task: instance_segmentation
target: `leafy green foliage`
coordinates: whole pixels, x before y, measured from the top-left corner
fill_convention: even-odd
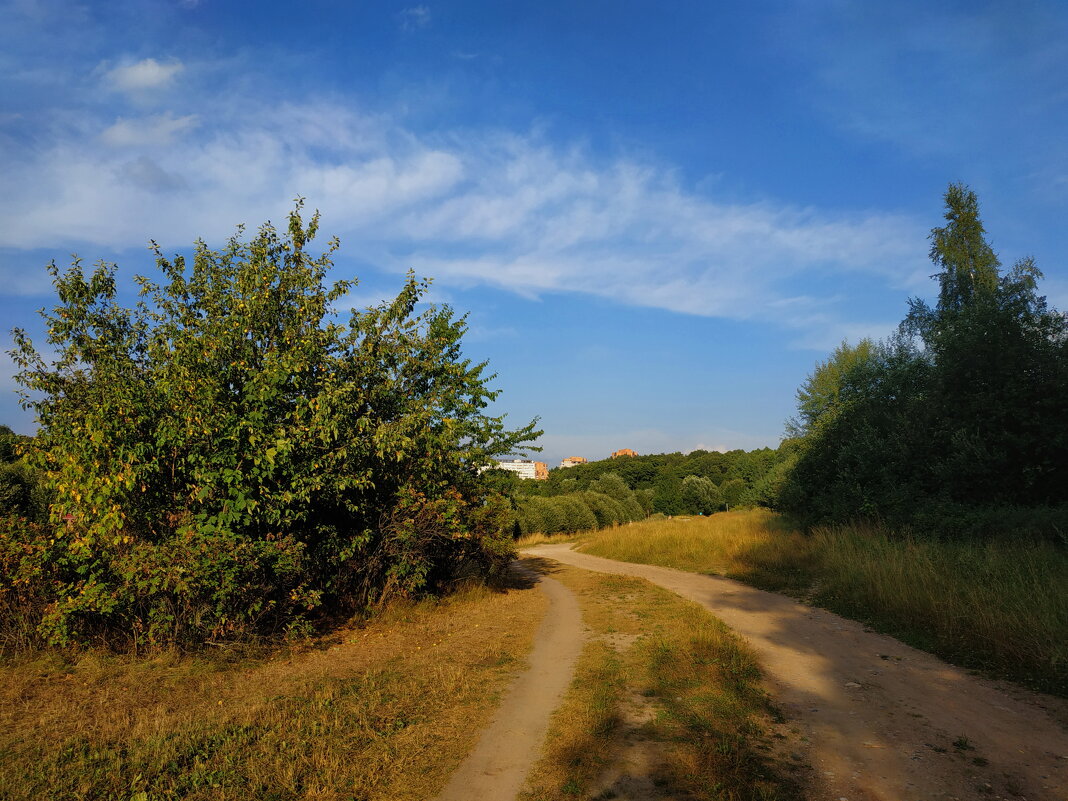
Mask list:
[[[15,434],[9,427],[0,425],[0,518],[13,517],[23,518],[38,523],[47,522],[50,496],[40,479],[39,472],[32,467],[21,454],[32,447],[32,438]]]
[[[729,507],[734,507],[740,504],[746,496],[747,490],[746,484],[743,479],[735,478],[723,483],[720,488],[723,496],[724,504]]]
[[[609,474],[592,483],[588,491],[577,491],[550,497],[533,496],[520,499],[517,515],[517,523],[521,534],[541,533],[546,534],[573,533],[607,527],[643,519],[649,515],[636,496],[616,474]]]
[[[787,422],[787,434],[792,437],[799,437],[810,433],[821,420],[827,420],[839,409],[842,389],[846,376],[854,369],[871,361],[874,355],[875,344],[869,339],[863,339],[854,347],[843,341],[826,361],[818,364],[814,371],[797,391],[798,416]]]
[[[626,501],[631,495],[631,489],[619,474],[612,472],[603,475],[589,484],[589,491],[600,493],[621,502]]]
[[[623,459],[609,459],[551,471],[547,481],[525,481],[517,488],[520,495],[528,497],[554,497],[579,491],[595,491],[619,499],[632,496],[645,517],[653,513],[672,515],[698,513],[699,507],[683,499],[683,482],[689,475],[708,479],[724,496],[723,501],[732,506],[774,505],[784,469],[776,467],[792,455],[795,445],[789,444],[778,450],[760,449],[749,452],[736,450],[724,453],[696,450],[687,454],[677,453],[630,457]],[[767,478],[772,471],[776,472],[776,481],[769,485]]]
[[[7,464],[16,461],[19,457],[19,448],[20,442],[23,438],[19,437],[11,428],[5,425],[0,425],[0,464]]]
[[[718,487],[709,479],[692,475],[683,479],[681,486],[681,497],[688,513],[697,514],[712,514],[723,506],[723,496]]]
[[[46,563],[53,572],[41,630],[52,642],[69,642],[98,633],[152,642],[189,642],[299,626],[307,614],[350,612],[391,595],[435,590],[464,572],[481,573],[502,566],[510,555],[509,505],[478,472],[494,454],[513,451],[535,438],[534,423],[513,432],[483,411],[494,398],[484,366],[462,358],[463,321],[445,307],[414,313],[427,284],[410,276],[395,300],[340,319],[333,308],[351,286],[346,282],[324,285],[337,240],[318,256],[307,250],[319,227],[317,214],[305,226],[298,204],[283,235],[267,223],[249,243],[236,234],[220,252],[198,242],[191,260],[155,253],[162,282],[138,276],[142,299],[131,309],[118,303],[114,265],[101,264],[88,274],[77,259],[65,273],[51,266],[59,303],[45,318],[57,361],[48,366],[23,332],[15,331],[20,379],[41,426],[31,458],[54,497]],[[28,533],[25,547],[38,547],[40,534]]]
[[[952,185],[946,193],[946,226],[933,228],[931,256],[938,268],[939,298],[935,307],[914,299],[897,336],[869,350],[863,359],[851,359],[849,348],[840,348],[830,362],[821,365],[798,394],[803,403],[808,397],[807,388],[825,383],[830,365],[842,365],[834,377],[838,393],[831,412],[811,417],[805,408],[799,409],[804,437],[797,465],[781,488],[780,505],[810,523],[875,519],[932,533],[966,535],[991,533],[1004,522],[1008,509],[1022,529],[1055,534],[1068,520],[1068,407],[1068,324],[1064,315],[1049,308],[1038,292],[1039,270],[1026,258],[1003,274],[998,259],[985,240],[975,195],[961,185]]]

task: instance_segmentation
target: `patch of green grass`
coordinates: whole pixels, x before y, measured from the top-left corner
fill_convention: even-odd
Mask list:
[[[956,663],[1068,697],[1068,573],[1068,549],[1031,541],[947,542],[906,537],[875,527],[827,527],[804,535],[782,517],[766,510],[745,510],[686,520],[664,520],[597,532],[579,549],[599,556],[724,575],[811,602],[853,618]]]

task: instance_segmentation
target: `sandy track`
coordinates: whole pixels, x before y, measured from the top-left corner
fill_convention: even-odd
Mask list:
[[[584,631],[579,605],[573,593],[557,580],[528,571],[549,598],[549,608],[535,636],[528,669],[515,681],[474,750],[453,774],[437,801],[514,801],[529,770],[539,756],[552,712],[556,709],[571,681],[575,663],[583,645]]]
[[[814,769],[812,792],[814,799],[908,801],[1027,798],[1033,801],[1067,801],[1068,789],[1068,702],[983,680],[888,637],[869,632],[858,623],[734,581],[660,567],[618,562],[572,551],[569,545],[544,545],[524,551],[588,570],[642,577],[703,605],[749,641],[761,660],[774,701],[807,741],[806,757]]]

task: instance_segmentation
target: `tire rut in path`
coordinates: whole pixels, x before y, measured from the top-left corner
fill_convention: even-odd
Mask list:
[[[549,599],[549,608],[535,636],[528,669],[516,679],[475,748],[453,774],[437,801],[514,801],[531,767],[539,756],[548,728],[550,716],[555,711],[572,679],[574,668],[584,640],[584,629],[579,605],[573,593],[560,582],[545,576],[537,576],[539,586]],[[520,565],[519,569],[532,574]]]
[[[813,799],[888,801],[926,801],[930,799],[1027,799],[1031,801],[1067,801],[1068,789],[1068,702],[980,679],[893,639],[864,630],[862,624],[732,580],[654,566],[619,562],[573,551],[570,545],[543,545],[523,551],[588,570],[642,577],[704,606],[747,640],[760,659],[773,700],[808,741],[806,757],[814,769]]]

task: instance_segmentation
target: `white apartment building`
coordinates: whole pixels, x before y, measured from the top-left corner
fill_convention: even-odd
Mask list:
[[[512,459],[514,460],[499,460],[497,463],[497,468],[516,473],[521,477],[527,479],[534,479],[538,477],[537,474],[536,462],[532,460]]]

